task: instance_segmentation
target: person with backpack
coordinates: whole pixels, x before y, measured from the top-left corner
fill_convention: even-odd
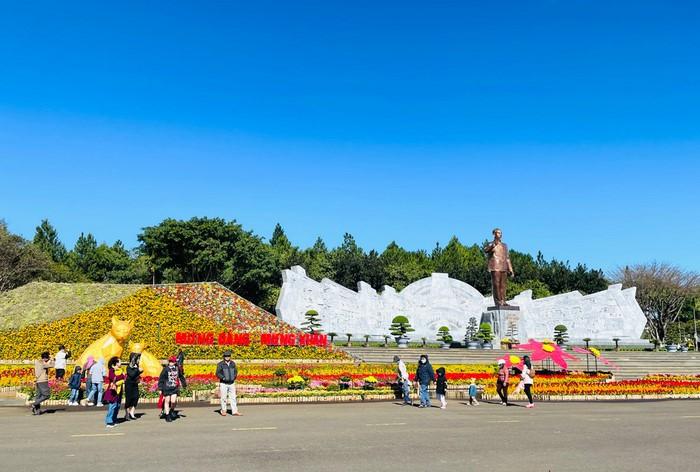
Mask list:
[[[534,406],[533,398],[532,393],[532,387],[534,383],[535,370],[532,366],[530,358],[527,354],[523,358],[523,369],[521,374],[521,378],[523,383],[525,393],[529,401],[529,402],[526,408],[533,408]]]
[[[430,383],[435,380],[435,373],[432,366],[429,361],[427,355],[423,354],[420,357],[415,377],[415,380],[419,387],[420,403],[419,408],[426,408],[431,406],[431,404],[428,390]]]
[[[497,381],[496,386],[496,391],[501,400],[501,405],[507,406],[508,402],[508,395],[509,373],[506,363],[504,359],[499,359],[497,363],[498,365]]]
[[[69,379],[68,385],[71,390],[71,392],[68,403],[69,406],[75,406],[79,405],[78,401],[80,392],[81,381],[82,377],[82,368],[79,366],[75,366],[74,372]]]

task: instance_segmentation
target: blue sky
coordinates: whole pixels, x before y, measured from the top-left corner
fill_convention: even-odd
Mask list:
[[[465,242],[482,242],[499,225],[512,248],[611,270],[620,265],[659,260],[700,271],[700,253],[697,249],[700,164],[700,32],[700,8],[695,2],[614,2],[568,1],[528,2],[357,2],[121,2],[118,7],[79,2],[38,2],[4,2],[0,23],[0,215],[13,231],[30,238],[41,218],[49,218],[70,247],[82,230],[110,243],[118,239],[133,247],[140,229],[169,217],[218,216],[234,220],[266,237],[279,221],[294,243],[307,247],[320,235],[333,247],[350,231],[365,249],[383,249],[392,239],[410,249],[431,248],[455,235]]]

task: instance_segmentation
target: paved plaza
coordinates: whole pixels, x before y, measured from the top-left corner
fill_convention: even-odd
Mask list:
[[[700,401],[612,402],[563,402],[539,403],[535,409],[482,403],[478,408],[451,401],[447,410],[404,407],[391,403],[245,406],[242,417],[218,417],[214,407],[183,407],[184,417],[169,425],[158,419],[156,409],[141,410],[142,418],[107,431],[102,423],[104,412],[95,410],[67,411],[61,409],[33,418],[24,407],[0,407],[0,453],[3,471],[47,471],[104,470],[110,464],[120,463],[123,470],[156,471],[170,470],[243,471],[409,470],[572,471],[639,471],[687,469],[696,462],[700,431]]]

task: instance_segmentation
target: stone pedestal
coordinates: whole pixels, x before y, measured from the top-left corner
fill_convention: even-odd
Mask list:
[[[510,306],[489,306],[482,315],[481,323],[485,322],[491,325],[494,337],[494,346],[500,346],[500,340],[507,336],[509,324],[515,323],[515,326],[519,329],[521,317],[520,316],[520,307],[512,305]]]

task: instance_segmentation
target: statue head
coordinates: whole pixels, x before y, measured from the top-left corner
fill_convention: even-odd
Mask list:
[[[133,328],[134,322],[130,321],[120,320],[113,316],[112,319],[112,327],[110,332],[120,343],[124,341],[128,337],[130,333]]]
[[[500,228],[495,228],[492,230],[492,234],[493,234],[495,238],[500,240],[502,236],[502,232]]]

